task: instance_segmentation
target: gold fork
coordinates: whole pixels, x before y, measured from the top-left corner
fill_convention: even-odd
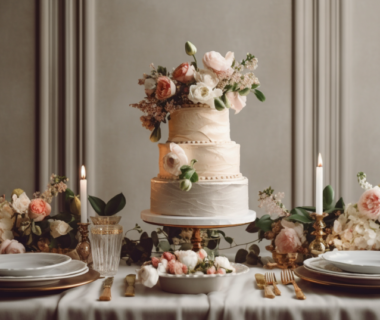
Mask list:
[[[296,296],[297,299],[304,300],[306,299],[306,297],[296,283],[295,280],[294,276],[293,271],[289,270],[286,269],[286,270],[281,271],[281,278],[282,284],[286,285],[287,284],[293,284],[295,290]]]
[[[266,282],[270,285],[273,285],[275,295],[279,296],[281,295],[281,291],[278,289],[277,285],[277,281],[274,273],[265,273],[265,278]]]

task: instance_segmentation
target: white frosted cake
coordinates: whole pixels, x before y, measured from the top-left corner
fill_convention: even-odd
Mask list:
[[[151,212],[163,215],[202,217],[246,215],[248,211],[248,179],[242,176],[240,172],[240,145],[230,140],[229,109],[219,111],[211,108],[207,105],[190,105],[174,111],[169,122],[169,137],[167,143],[159,145],[159,173],[157,177],[151,180]],[[193,184],[189,191],[183,191],[179,186],[178,175],[174,175],[164,169],[165,156],[171,152],[170,143],[174,143],[181,148],[189,159],[196,159],[198,163],[194,165],[200,181]]]

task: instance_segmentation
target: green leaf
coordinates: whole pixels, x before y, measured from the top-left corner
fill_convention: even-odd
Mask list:
[[[36,225],[33,219],[32,222],[32,226],[31,228],[32,232],[38,236],[40,236],[42,233],[40,226]]]
[[[226,107],[226,106],[222,100],[223,99],[221,99],[217,97],[215,98],[214,99],[215,108],[219,111],[221,111],[225,109]]]
[[[263,93],[257,89],[256,90],[255,88],[254,93],[259,101],[264,102],[266,99]]]
[[[229,243],[231,245],[233,242],[233,238],[226,236],[228,237],[224,237],[225,241]]]
[[[234,85],[232,87],[232,91],[237,92],[235,91],[239,91],[239,84],[238,83],[234,83]]]
[[[106,203],[102,200],[99,198],[92,196],[88,196],[88,200],[92,207],[94,209],[97,214],[103,216],[105,212]]]
[[[257,256],[260,254],[260,249],[256,244],[252,244],[249,248],[249,252],[250,251],[254,252]]]
[[[159,243],[159,239],[156,231],[152,231],[151,233],[151,237],[153,241],[154,246],[156,246],[157,247]]]
[[[190,180],[192,176],[195,172],[195,169],[187,169],[189,170],[185,170],[179,177],[179,179],[186,179]]]
[[[170,250],[170,243],[166,240],[162,240],[164,241],[160,241],[158,246],[161,250],[165,252]]]
[[[52,237],[51,237],[50,241],[49,248],[57,248],[58,244],[57,239]]]
[[[340,198],[337,202],[335,206],[337,208],[343,208],[343,209],[345,208],[345,204],[343,199],[341,196]]]
[[[244,249],[239,249],[236,254],[235,258],[235,262],[238,263],[244,263],[246,262],[246,258],[248,254],[248,251]]]
[[[160,73],[165,76],[167,75],[167,69],[165,67],[159,66],[157,68],[157,72]]]
[[[329,185],[325,187],[323,191],[323,208],[324,210],[328,210],[334,207],[334,203],[333,205],[334,199],[334,190],[331,185]]]
[[[220,234],[224,237],[225,237],[225,232],[221,230],[215,230],[216,232]]]
[[[192,159],[190,163],[191,168],[193,168],[195,163],[199,162],[195,159]]]
[[[259,84],[252,84],[251,89],[253,90],[259,87]]]
[[[324,212],[329,214],[330,213],[337,211],[342,211],[343,213],[344,209],[343,208],[339,208],[333,207],[333,208],[326,210],[324,210]]]
[[[65,201],[68,201],[72,199],[72,197],[73,199],[75,195],[74,193],[71,189],[67,188],[65,192]]]
[[[232,87],[234,86],[231,85],[227,85],[224,87],[225,93],[229,93],[227,92],[232,91]]]
[[[246,262],[250,265],[257,265],[259,260],[258,256],[253,252],[251,250],[251,253],[250,251],[246,257]]]
[[[160,125],[156,125],[154,130],[152,132],[150,136],[150,141],[153,142],[158,142],[161,138],[161,130]]]
[[[124,195],[122,194],[124,193],[121,193],[111,198],[106,205],[105,210],[105,215],[107,216],[111,216],[119,212],[124,208],[126,204],[126,200]]]
[[[70,223],[72,220],[72,214],[70,213],[60,213],[52,217],[53,219],[57,220],[61,220],[67,223]]]
[[[273,222],[270,217],[269,215],[263,215],[260,219],[256,219],[256,227],[265,232],[267,231],[271,231],[271,226]]]
[[[209,250],[213,250],[217,247],[218,243],[218,240],[214,239],[210,240],[208,240],[207,243],[207,248],[211,249]]]
[[[231,104],[229,100],[225,94],[223,94],[221,98],[226,107],[227,108],[231,108]]]
[[[247,226],[246,231],[249,233],[257,233],[259,230],[258,226],[257,228],[254,220],[253,222],[252,222]]]
[[[303,206],[299,207],[296,208],[298,208],[313,212],[317,211],[316,210],[316,208],[312,206]]]
[[[198,174],[194,171],[193,175],[191,176],[190,181],[194,183],[198,181],[199,179]]]
[[[190,250],[192,249],[192,244],[190,243],[184,243],[184,245],[183,243],[179,249],[180,250],[185,250],[183,251]]]
[[[186,172],[188,170],[194,169],[189,165],[183,165],[180,169],[182,173]]]
[[[247,96],[250,92],[250,88],[245,88],[241,90],[240,89],[239,94],[241,96]]]
[[[310,215],[306,210],[299,208],[295,208],[291,210],[290,215],[287,219],[290,220],[299,222],[304,223],[313,223],[314,221],[310,216]]]

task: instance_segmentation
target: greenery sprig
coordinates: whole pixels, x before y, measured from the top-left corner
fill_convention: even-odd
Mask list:
[[[126,200],[124,195],[121,193],[115,196],[106,203],[101,199],[93,196],[88,196],[88,199],[92,207],[98,215],[103,216],[110,216],[114,215],[119,212],[124,208],[126,204]]]
[[[180,168],[181,172],[180,176],[179,174],[179,179],[181,179],[180,186],[181,190],[185,191],[189,191],[192,187],[192,183],[196,183],[199,179],[198,175],[195,170],[194,165],[197,161],[198,160],[195,159],[191,160],[190,165],[184,165]]]

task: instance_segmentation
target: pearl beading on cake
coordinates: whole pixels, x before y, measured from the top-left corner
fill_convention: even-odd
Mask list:
[[[172,141],[168,140],[167,143],[185,144],[227,144],[231,143],[234,144],[237,142],[231,141]]]
[[[180,110],[184,108],[210,108],[210,106],[206,104],[185,104],[181,106],[181,109],[177,109],[176,111]]]
[[[205,176],[199,176],[199,180],[202,181],[217,181],[234,179],[238,179],[243,177],[241,173],[239,174],[228,175],[222,176],[209,176],[211,177]],[[178,176],[170,175],[170,176],[158,174],[157,177],[157,178],[167,180],[177,180],[179,179]]]

